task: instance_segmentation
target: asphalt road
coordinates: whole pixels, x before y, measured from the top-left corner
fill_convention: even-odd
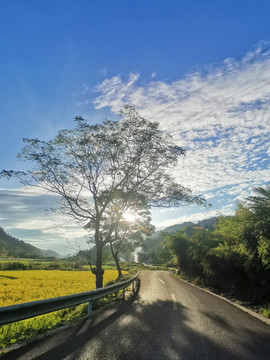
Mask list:
[[[100,359],[104,360],[123,359],[127,360],[178,359],[217,359],[270,360],[270,325],[265,323],[225,301],[173,277],[169,272],[155,271],[144,271],[140,273],[141,285],[138,297],[122,306],[114,307],[91,319],[69,328],[59,333],[4,355],[3,359],[29,360],[33,359],[40,360],[79,360]]]

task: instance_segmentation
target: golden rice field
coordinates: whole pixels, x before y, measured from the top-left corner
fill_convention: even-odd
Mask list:
[[[0,271],[0,306],[7,306],[32,301],[89,291],[95,288],[95,276],[89,271],[32,270],[29,271]],[[14,343],[18,340],[30,338],[35,334],[39,333],[56,326],[60,323],[64,323],[82,314],[85,311],[86,305],[79,306],[59,311],[14,323],[5,325],[0,327],[0,347]],[[116,270],[106,270],[104,274],[104,284],[117,278],[118,274]]]
[[[6,306],[31,301],[67,295],[91,290],[95,288],[95,276],[89,271],[84,271],[38,270],[28,271],[0,271],[0,306]],[[118,275],[116,270],[106,270],[104,274],[104,284],[115,279]]]

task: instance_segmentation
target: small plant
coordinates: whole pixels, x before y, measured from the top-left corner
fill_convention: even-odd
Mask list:
[[[264,316],[267,318],[270,318],[270,302],[266,308],[260,308],[260,311],[259,312]]]

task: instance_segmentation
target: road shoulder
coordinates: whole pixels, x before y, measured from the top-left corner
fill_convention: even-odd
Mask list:
[[[258,319],[267,324],[270,325],[270,319],[267,318],[241,305],[236,303],[236,302],[230,300],[207,289],[201,287],[185,280],[175,276],[174,275],[173,273],[170,273],[173,278],[186,283],[198,289],[213,295],[214,296],[215,296],[222,300],[227,302],[243,311]]]

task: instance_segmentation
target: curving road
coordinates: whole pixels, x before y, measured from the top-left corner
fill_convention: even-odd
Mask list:
[[[270,360],[270,326],[256,318],[225,301],[176,278],[167,272],[157,271],[144,271],[140,273],[141,287],[138,297],[132,302],[107,310],[101,314],[52,336],[21,348],[4,355],[3,359],[29,360],[33,359],[38,360],[79,360],[100,359],[104,360],[123,359],[127,360],[176,359],[195,359],[266,360]]]

